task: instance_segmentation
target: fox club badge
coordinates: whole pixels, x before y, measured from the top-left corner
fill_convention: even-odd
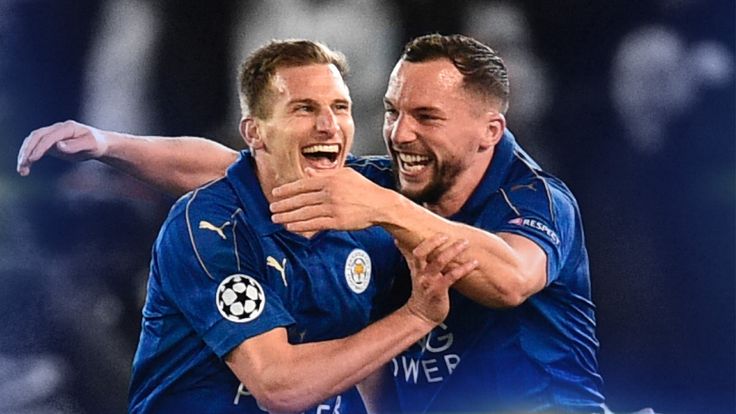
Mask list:
[[[363,293],[367,288],[370,282],[371,276],[371,260],[369,255],[362,249],[354,249],[347,257],[345,265],[345,277],[348,285],[352,291],[358,294]]]

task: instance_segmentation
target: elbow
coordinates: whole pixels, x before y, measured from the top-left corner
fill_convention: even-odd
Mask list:
[[[505,279],[507,282],[498,288],[499,297],[498,299],[500,307],[507,308],[513,308],[521,305],[536,291],[530,283],[531,279],[519,271],[514,271]]]
[[[257,396],[254,392],[254,396],[258,402],[259,407],[271,413],[297,413],[306,411],[310,406],[293,401],[287,401],[278,395],[270,395],[272,394]]]
[[[517,307],[524,303],[524,301],[529,297],[516,292],[506,292],[501,295],[500,301],[500,307],[505,308],[512,308]]]
[[[523,295],[520,291],[509,286],[498,287],[496,297],[491,305],[492,307],[503,308],[513,308],[519,306],[526,300],[527,296]]]
[[[253,381],[249,381],[248,389],[261,407],[269,412],[279,413],[286,412],[303,412],[318,402],[309,399],[309,394],[304,384],[300,384],[286,373],[282,376],[277,373],[273,373],[267,376],[261,376]]]

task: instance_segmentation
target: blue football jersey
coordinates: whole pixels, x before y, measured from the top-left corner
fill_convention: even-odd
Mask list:
[[[546,252],[548,280],[545,288],[516,308],[491,310],[451,290],[451,308],[447,319],[421,341],[393,360],[392,365],[403,408],[409,413],[440,412],[602,412],[604,399],[601,393],[602,380],[598,372],[594,306],[591,300],[589,269],[580,216],[575,198],[561,181],[545,173],[517,144],[508,130],[495,149],[494,157],[483,179],[461,210],[450,219],[494,233],[504,232],[518,234],[535,242]]]
[[[387,298],[397,269],[402,269],[401,259],[389,234],[377,227],[355,232],[325,231],[308,238],[286,231],[282,226],[271,222],[268,204],[255,175],[252,155],[245,150],[238,161],[229,168],[226,176],[184,196],[174,205],[160,232],[154,247],[139,345],[134,359],[130,393],[130,412],[260,413],[264,412],[223,361],[226,355],[245,340],[279,327],[286,327],[291,344],[328,340],[352,335],[388,312]],[[360,413],[364,410],[353,389],[309,410],[314,413]],[[362,160],[357,168],[370,174],[378,166]]]

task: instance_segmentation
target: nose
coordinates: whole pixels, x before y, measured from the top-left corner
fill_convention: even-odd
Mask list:
[[[339,128],[335,115],[330,109],[323,109],[318,115],[316,122],[316,127],[317,131],[322,133],[327,136],[332,136],[336,134]]]
[[[416,135],[411,120],[406,114],[399,114],[396,118],[393,123],[387,123],[387,134],[391,141],[395,145],[399,145],[410,142],[416,139]]]

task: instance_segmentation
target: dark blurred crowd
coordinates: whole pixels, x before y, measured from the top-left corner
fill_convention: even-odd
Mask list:
[[[624,411],[650,405],[664,413],[732,413],[736,407],[736,293],[736,148],[734,63],[736,10],[733,2],[718,0],[561,1],[476,1],[282,0],[204,2],[189,0],[72,1],[0,0],[0,186],[0,412],[35,413],[92,413],[125,411],[130,364],[137,340],[151,244],[172,200],[94,161],[75,165],[52,159],[43,160],[26,179],[14,175],[15,156],[24,137],[35,128],[66,119],[76,119],[98,127],[145,134],[206,136],[241,149],[237,131],[238,110],[235,83],[236,66],[249,51],[272,38],[305,37],[325,42],[346,54],[353,69],[348,81],[355,103],[356,153],[381,153],[382,98],[391,68],[407,39],[429,32],[469,34],[499,50],[509,68],[512,89],[508,124],[522,145],[549,170],[564,179],[579,199],[586,231],[601,346],[599,358],[609,406]]]

